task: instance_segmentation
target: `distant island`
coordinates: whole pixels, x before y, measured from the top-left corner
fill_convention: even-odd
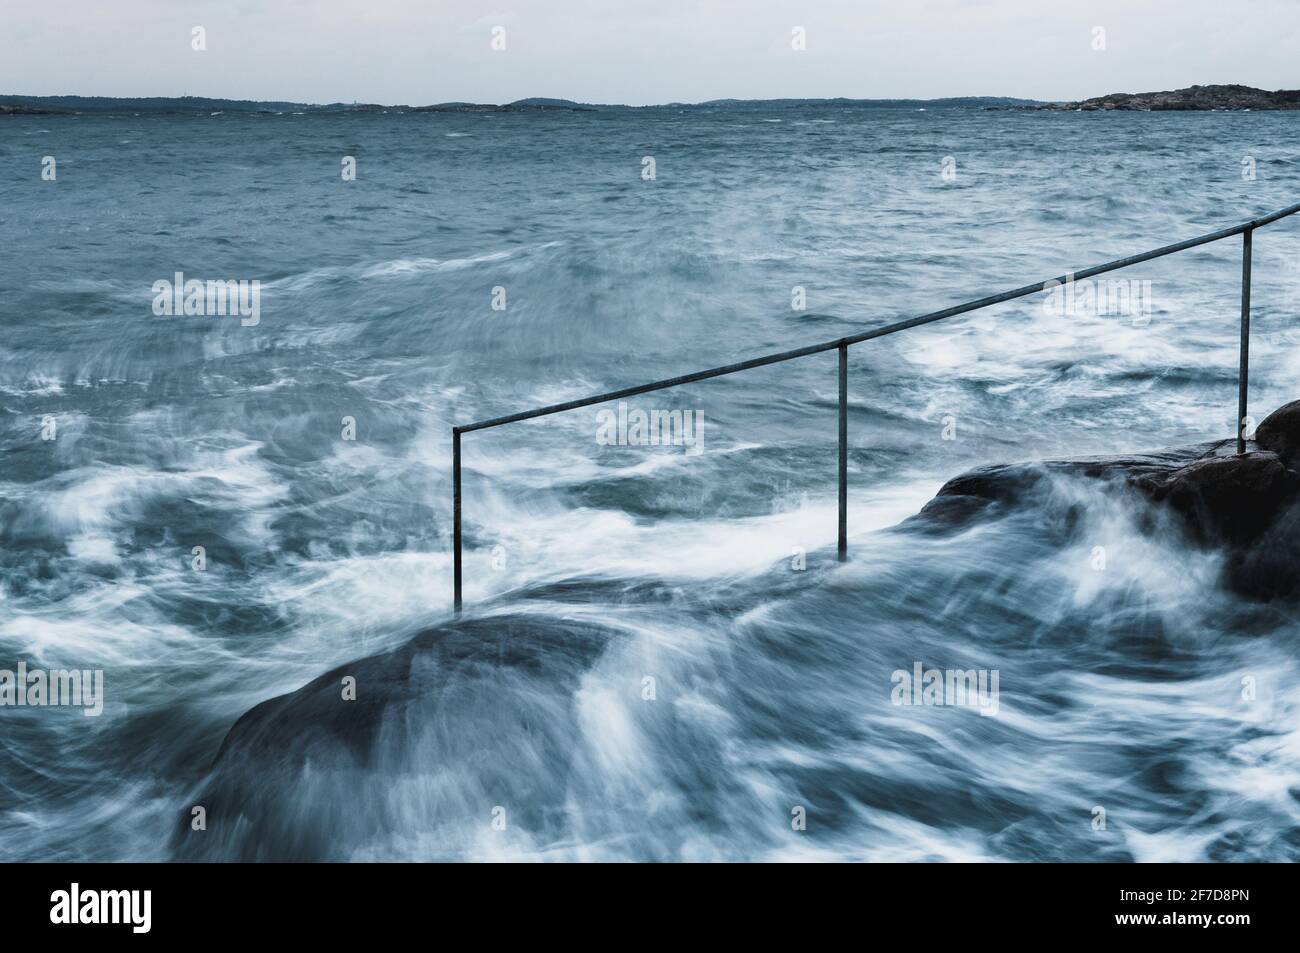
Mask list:
[[[1242,85],[1195,85],[1187,88],[1169,91],[1138,93],[1116,93],[1075,102],[1023,104],[1009,108],[1091,111],[1115,110],[1120,111],[1201,111],[1224,110],[1287,110],[1300,109],[1300,90],[1282,90],[1270,91]]]
[[[831,107],[849,109],[963,109],[992,110],[1119,111],[1300,110],[1300,90],[1266,90],[1240,85],[1198,85],[1178,90],[1140,93],[1116,93],[1073,102],[1053,102],[1007,97],[953,97],[933,99],[853,99],[847,98],[743,100],[723,99],[694,103],[670,103],[642,106],[583,103],[565,99],[529,98],[502,104],[451,102],[415,106],[362,103],[309,104],[290,102],[237,100],[187,96],[133,98],[66,96],[0,96],[0,115],[49,115],[95,113],[142,113],[211,114],[232,112],[268,115],[299,114],[375,113],[381,114],[642,111],[671,110],[677,111],[790,110]]]

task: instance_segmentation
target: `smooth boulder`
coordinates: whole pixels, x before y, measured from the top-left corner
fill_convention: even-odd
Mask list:
[[[1277,454],[1287,467],[1295,468],[1300,461],[1300,401],[1296,400],[1284,405],[1276,410],[1258,425],[1253,439],[1258,445]]]

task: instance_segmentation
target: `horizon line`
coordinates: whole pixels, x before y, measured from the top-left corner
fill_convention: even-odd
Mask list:
[[[40,94],[18,93],[0,93],[0,102],[12,100],[60,100],[73,99],[129,102],[147,100],[177,101],[186,100],[317,107],[334,106],[376,106],[386,108],[422,108],[426,106],[462,105],[467,106],[504,106],[532,103],[551,103],[598,108],[626,108],[631,109],[713,105],[721,103],[870,103],[903,102],[932,103],[965,100],[998,100],[1031,103],[1051,103],[1068,101],[995,94],[974,94],[931,97],[897,96],[870,97],[836,96],[719,97],[695,101],[673,101],[639,104],[577,100],[565,97],[529,96],[498,102],[463,100],[451,100],[423,103],[389,103],[367,100],[302,101],[287,99],[253,99],[241,97],[191,94],[161,94],[128,96],[73,93]]]
[[[255,99],[190,94],[133,96],[89,95],[74,93],[46,94],[0,93],[0,105],[27,104],[53,105],[62,100],[68,109],[67,101],[128,105],[146,102],[171,103],[197,102],[215,104],[242,104],[271,107],[300,107],[306,109],[355,108],[401,110],[468,109],[500,109],[512,107],[587,109],[630,109],[698,108],[725,105],[818,105],[955,104],[980,104],[1056,106],[1105,100],[1111,97],[1138,97],[1190,92],[1199,89],[1232,89],[1268,94],[1299,92],[1294,90],[1270,90],[1238,83],[1212,83],[1134,93],[1114,91],[1080,99],[1040,99],[1018,96],[975,94],[932,97],[891,96],[881,97],[824,96],[793,97],[789,96],[745,98],[719,97],[695,101],[674,101],[638,104],[582,101],[563,97],[529,96],[502,102],[482,102],[467,100],[450,100],[420,104],[337,100],[328,102],[268,99]]]

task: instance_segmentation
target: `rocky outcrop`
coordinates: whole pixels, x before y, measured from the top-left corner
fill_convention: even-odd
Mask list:
[[[1114,458],[990,466],[973,470],[949,481],[911,522],[917,529],[940,531],[1023,504],[1046,478],[1054,474],[1113,480],[1135,493],[1143,500],[1174,515],[1193,545],[1225,550],[1225,585],[1250,598],[1300,597],[1300,401],[1294,401],[1270,414],[1259,426],[1245,453],[1237,455],[1235,440]]]
[[[1285,467],[1277,454],[1266,450],[1254,450],[1241,455],[1220,452],[1225,448],[1217,448],[1214,453],[1169,473],[1131,478],[1128,483],[1144,492],[1154,501],[1165,503],[1181,515],[1190,533],[1201,543],[1211,544],[1221,541],[1244,546],[1257,538],[1274,521],[1281,506],[1290,500],[1300,482],[1300,476]]]

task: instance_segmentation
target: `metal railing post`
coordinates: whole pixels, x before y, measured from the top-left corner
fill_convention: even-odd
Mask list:
[[[461,431],[453,426],[452,433],[453,476],[453,532],[454,612],[459,617],[462,607],[462,508],[461,477]]]
[[[1237,454],[1244,454],[1246,449],[1245,422],[1247,415],[1250,315],[1252,241],[1253,229],[1248,228],[1243,233],[1243,243],[1239,361],[1239,394],[1237,420]]]
[[[842,562],[847,560],[847,469],[848,449],[847,430],[848,416],[847,412],[848,348],[847,343],[840,343],[838,348],[839,362],[839,376],[838,479],[838,560]]]

